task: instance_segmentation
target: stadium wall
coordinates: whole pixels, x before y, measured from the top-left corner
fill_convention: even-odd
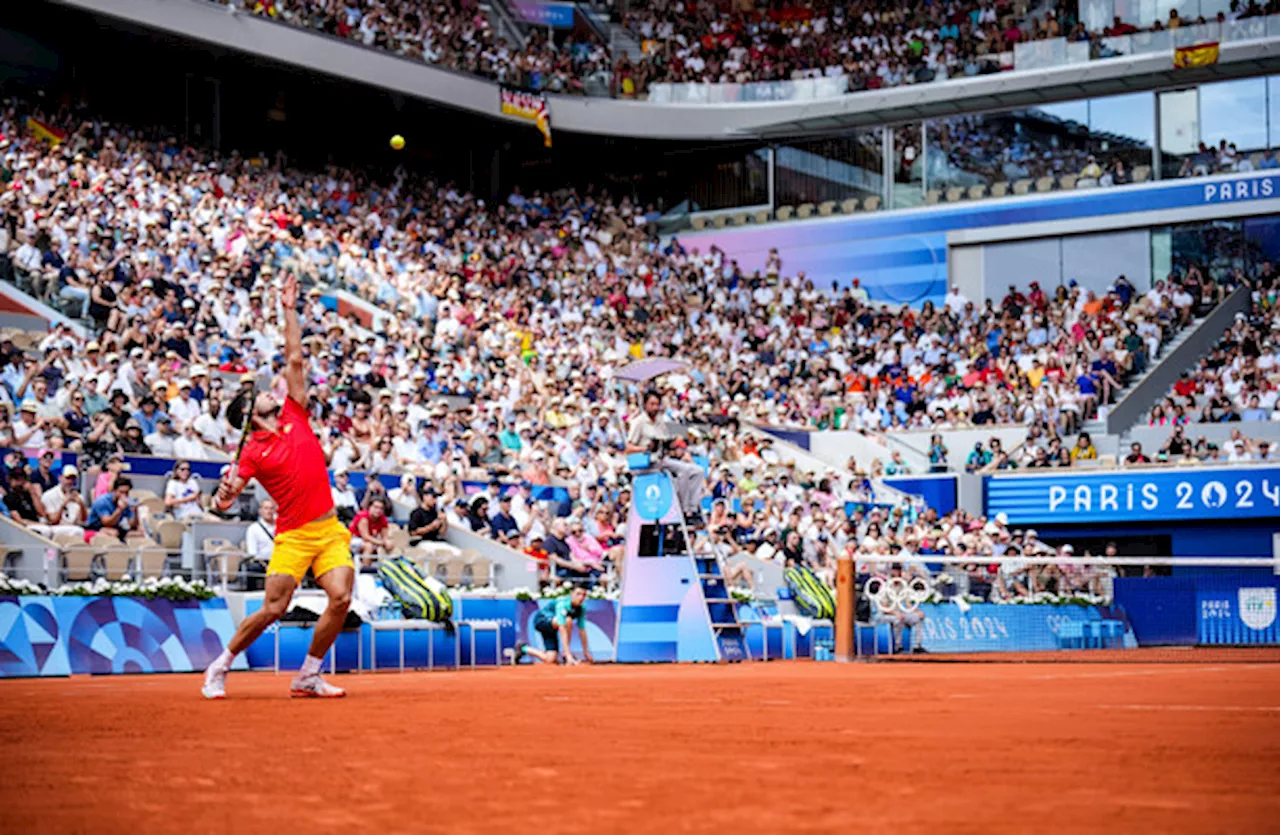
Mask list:
[[[705,251],[714,244],[748,271],[762,270],[769,250],[776,247],[782,255],[785,271],[792,276],[802,270],[820,289],[829,290],[836,281],[842,289],[856,276],[874,300],[890,303],[942,302],[950,278],[971,298],[978,299],[1005,292],[1009,283],[1022,284],[1049,276],[1051,286],[1076,276],[1064,273],[1064,266],[1096,278],[1107,273],[1091,251],[1124,240],[1122,265],[1109,278],[1129,270],[1150,280],[1150,269],[1138,271],[1140,244],[1154,226],[1205,220],[1280,214],[1280,173],[1234,175],[966,203],[956,205],[857,215],[679,235],[684,246]],[[1021,260],[1006,257],[1019,249],[1000,250],[1001,242],[1043,240],[1048,250],[1056,239],[1059,252],[1057,262],[1043,250],[1032,260],[1029,247]],[[1008,276],[987,265],[988,254],[1011,271]],[[968,252],[951,262],[958,252],[978,247],[981,253]],[[1073,235],[1098,236],[1066,243]],[[1116,238],[1126,230],[1135,234]]]

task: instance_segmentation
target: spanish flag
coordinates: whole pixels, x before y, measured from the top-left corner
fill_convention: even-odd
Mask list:
[[[66,140],[66,132],[55,128],[40,121],[32,117],[28,117],[26,121],[26,126],[33,136],[48,142],[52,145],[56,145]]]
[[[540,93],[527,92],[503,87],[500,91],[500,112],[533,121],[543,136],[545,147],[552,147],[552,139],[549,110],[545,97]]]
[[[1216,64],[1219,56],[1219,43],[1200,44],[1176,48],[1174,54],[1174,67],[1179,69],[1206,66]]]

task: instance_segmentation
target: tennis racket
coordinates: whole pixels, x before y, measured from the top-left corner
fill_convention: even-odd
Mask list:
[[[241,433],[236,452],[232,462],[232,473],[236,472],[239,460],[251,431],[252,416],[256,397],[256,388],[250,387],[247,393],[247,399],[242,420]]]
[[[241,434],[235,454],[228,470],[228,474],[233,480],[238,472],[238,464],[251,431],[252,416],[256,397],[256,389],[251,387],[247,393],[247,399],[243,411],[243,415],[241,423]],[[219,501],[219,509],[224,510],[228,508],[222,508]],[[240,396],[246,396],[243,392]]]

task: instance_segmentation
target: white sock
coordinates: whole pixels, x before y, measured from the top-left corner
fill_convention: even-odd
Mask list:
[[[230,650],[224,650],[213,663],[213,667],[223,671],[229,671],[235,656]]]
[[[319,674],[324,659],[308,655],[301,666],[300,673],[302,677]]]

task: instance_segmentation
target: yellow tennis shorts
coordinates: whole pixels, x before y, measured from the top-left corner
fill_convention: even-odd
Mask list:
[[[298,528],[277,534],[274,539],[272,555],[267,568],[267,575],[282,574],[291,576],[300,584],[309,567],[317,579],[333,568],[344,566],[355,568],[350,547],[351,533],[334,517],[310,522]]]

